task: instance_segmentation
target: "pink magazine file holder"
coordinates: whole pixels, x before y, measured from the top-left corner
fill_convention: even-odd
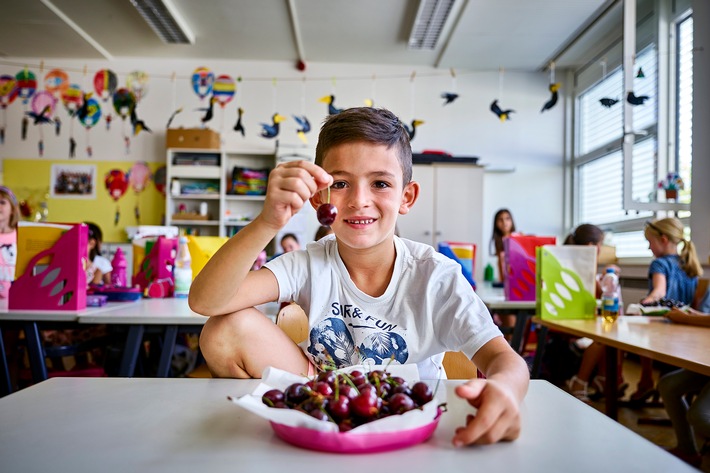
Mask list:
[[[139,285],[141,290],[145,292],[152,284],[160,282],[164,287],[164,292],[161,297],[171,297],[173,293],[174,282],[172,270],[177,252],[178,242],[177,238],[168,238],[159,236],[141,263],[139,272],[135,276],[133,282]]]
[[[536,247],[548,244],[556,244],[556,237],[549,237],[518,235],[514,235],[503,239],[504,246],[505,264],[504,292],[506,300],[515,301],[536,301]]]
[[[87,307],[86,290],[87,286],[84,265],[87,259],[88,227],[84,224],[76,224],[63,233],[52,247],[40,252],[31,259],[24,273],[13,282],[10,289],[8,308],[12,310],[83,310]],[[49,264],[40,271],[35,271],[39,262],[46,257],[51,257]]]

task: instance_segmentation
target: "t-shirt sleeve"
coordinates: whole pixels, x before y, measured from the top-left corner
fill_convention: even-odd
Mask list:
[[[111,272],[113,268],[109,260],[102,256],[98,255],[94,258],[93,262],[97,269],[103,274]]]

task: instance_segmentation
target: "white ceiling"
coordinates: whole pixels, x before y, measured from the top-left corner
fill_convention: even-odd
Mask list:
[[[0,57],[108,59],[125,57],[289,61],[379,64],[426,66],[467,70],[496,70],[502,67],[511,70],[532,71],[544,69],[550,60],[582,30],[594,21],[615,0],[456,0],[441,39],[433,51],[407,50],[407,42],[420,0],[173,0],[173,4],[186,21],[196,38],[195,45],[165,45],[146,24],[128,0],[0,0]],[[70,25],[84,31],[84,36]]]

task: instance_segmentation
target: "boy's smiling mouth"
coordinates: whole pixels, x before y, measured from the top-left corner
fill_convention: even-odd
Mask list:
[[[371,224],[375,222],[375,219],[371,218],[366,218],[368,219],[346,219],[345,222],[349,224],[358,225],[364,225]]]

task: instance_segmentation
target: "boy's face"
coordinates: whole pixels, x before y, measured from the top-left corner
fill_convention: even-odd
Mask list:
[[[417,183],[413,182],[403,186],[402,169],[394,148],[388,150],[384,145],[377,145],[365,142],[344,143],[329,150],[323,161],[323,168],[335,179],[331,188],[330,202],[338,208],[336,220],[331,226],[339,241],[353,248],[362,249],[373,247],[392,238],[398,215],[407,213],[416,200],[419,188]],[[327,200],[327,189],[316,194],[310,201],[315,209]]]

